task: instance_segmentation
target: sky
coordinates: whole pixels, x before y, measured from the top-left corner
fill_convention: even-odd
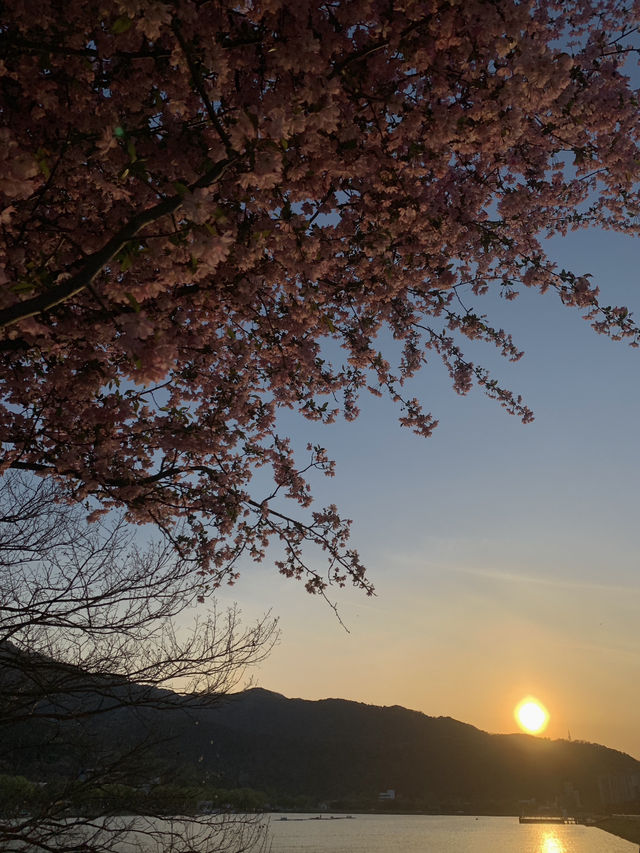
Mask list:
[[[336,477],[312,481],[319,505],[334,502],[353,521],[352,536],[377,590],[374,598],[350,589],[330,590],[348,633],[325,602],[306,593],[302,584],[280,577],[269,560],[259,565],[245,564],[239,582],[218,596],[223,604],[238,603],[248,621],[268,609],[280,618],[281,640],[267,660],[252,673],[253,684],[291,696],[312,699],[337,697],[380,705],[401,705],[434,716],[449,716],[491,732],[515,732],[514,707],[525,695],[534,695],[551,714],[544,736],[598,742],[640,757],[640,576],[638,572],[638,429],[640,422],[640,350],[596,334],[576,309],[566,309],[555,295],[527,292],[514,302],[465,300],[511,333],[526,356],[511,365],[485,346],[472,352],[533,409],[536,421],[526,426],[476,389],[464,398],[454,394],[444,370],[433,360],[415,381],[415,392],[441,422],[431,439],[418,438],[399,425],[392,403],[363,397],[359,420],[320,428],[289,415],[282,422],[297,443],[320,442],[337,462]],[[551,241],[550,257],[579,274],[592,273],[605,304],[626,305],[640,321],[639,242],[610,232],[590,231]]]

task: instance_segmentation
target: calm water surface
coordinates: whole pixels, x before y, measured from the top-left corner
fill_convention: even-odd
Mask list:
[[[207,818],[205,823],[193,818],[166,819],[114,817],[84,825],[70,819],[66,832],[57,839],[60,847],[71,849],[62,842],[76,841],[74,848],[81,852],[90,838],[95,842],[105,837],[105,826],[119,833],[115,848],[118,853],[168,853],[188,849],[196,853],[242,849],[248,853],[265,853],[264,834],[254,822],[268,821],[267,849],[272,853],[638,853],[637,846],[595,828],[580,826],[548,825],[519,825],[517,818],[483,817],[354,815],[353,819],[331,819],[325,814],[322,820],[301,820],[299,814],[280,820],[278,815],[260,816],[229,815],[223,818]],[[171,837],[190,840],[178,848],[171,842]],[[29,847],[31,853],[45,853],[42,847]],[[10,848],[24,852],[23,845]],[[56,842],[46,850],[56,850]]]
[[[291,853],[298,850],[307,853],[637,853],[637,846],[592,827],[561,825],[519,825],[517,818],[491,817],[354,815],[354,819],[324,820],[292,820],[302,815],[290,815],[288,820],[284,821],[274,814],[269,822],[273,853]]]

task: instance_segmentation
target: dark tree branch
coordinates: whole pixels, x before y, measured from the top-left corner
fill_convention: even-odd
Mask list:
[[[67,301],[86,289],[96,277],[116,256],[145,226],[177,211],[184,203],[184,193],[179,193],[164,200],[135,216],[125,225],[99,250],[85,259],[82,268],[69,278],[35,297],[17,303],[0,311],[0,328],[6,328],[21,321],[49,310],[62,303]],[[230,166],[236,162],[237,158],[220,161],[187,188],[191,191],[207,187],[219,180]]]

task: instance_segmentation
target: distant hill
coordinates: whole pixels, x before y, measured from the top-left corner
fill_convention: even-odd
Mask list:
[[[395,789],[399,803],[413,803],[418,808],[512,809],[519,801],[535,799],[538,803],[556,801],[572,808],[602,809],[611,793],[630,794],[628,802],[637,798],[640,787],[640,763],[629,755],[595,744],[546,739],[522,734],[492,735],[450,718],[434,718],[398,706],[380,707],[336,699],[316,701],[292,699],[259,688],[228,697],[216,708],[198,710],[174,723],[178,758],[232,784],[306,795],[329,801],[376,801],[379,792]]]
[[[78,775],[101,760],[110,746],[124,751],[144,739],[152,745],[136,771],[138,784],[147,776],[189,780],[227,788],[248,787],[268,792],[271,799],[301,797],[335,807],[403,809],[511,813],[546,802],[573,811],[629,810],[640,806],[640,763],[630,756],[596,744],[549,740],[522,734],[493,735],[447,717],[435,718],[397,706],[381,707],[337,699],[314,701],[291,699],[263,689],[253,689],[210,702],[130,685],[108,686],[108,680],[88,678],[82,690],[82,672],[67,670],[66,675],[75,684],[70,697],[62,691],[39,702],[45,713],[58,706],[81,711],[71,721],[28,718],[3,726],[0,772],[19,772],[34,780]],[[395,790],[396,800],[378,801],[380,791]],[[120,701],[124,691],[127,699],[118,707],[108,711],[115,693]],[[144,697],[148,706],[136,707],[136,699]]]

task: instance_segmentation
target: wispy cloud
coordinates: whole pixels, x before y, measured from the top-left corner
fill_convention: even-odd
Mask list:
[[[449,571],[470,576],[479,577],[503,582],[530,586],[534,585],[569,590],[611,592],[640,597],[640,586],[617,583],[610,583],[557,576],[524,574],[493,568],[481,567],[459,566],[449,566]]]

